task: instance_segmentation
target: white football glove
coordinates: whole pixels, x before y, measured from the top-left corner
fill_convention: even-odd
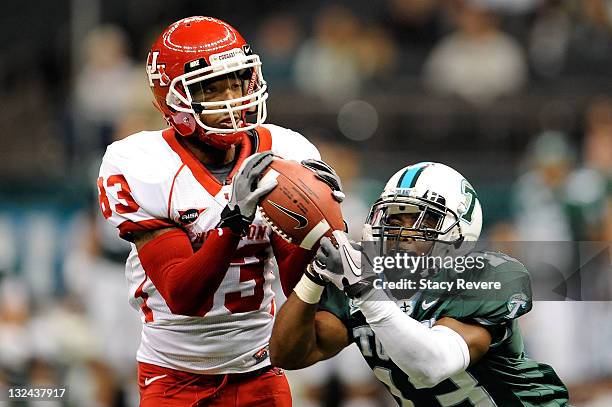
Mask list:
[[[362,255],[361,246],[357,243],[349,241],[346,233],[337,230],[332,233],[338,245],[337,248],[328,237],[321,238],[320,246],[312,263],[311,270],[317,274],[324,280],[332,283],[341,290],[345,291],[348,296],[352,298],[359,298],[373,287],[371,280],[363,277],[361,263]]]

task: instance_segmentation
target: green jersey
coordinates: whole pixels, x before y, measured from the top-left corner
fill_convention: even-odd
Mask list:
[[[460,276],[466,281],[500,282],[501,289],[484,294],[475,290],[454,287],[445,293],[431,290],[422,290],[406,299],[397,299],[396,304],[408,315],[429,327],[433,326],[439,318],[448,317],[467,322],[476,322],[488,329],[492,336],[492,342],[488,352],[476,363],[431,388],[416,389],[411,383],[410,379],[389,357],[362,314],[343,293],[333,286],[326,286],[319,308],[337,316],[347,327],[351,340],[356,343],[377,378],[384,383],[401,406],[454,407],[479,406],[566,406],[568,401],[567,389],[550,366],[531,360],[525,356],[523,341],[516,319],[530,310],[532,305],[529,274],[521,263],[503,254],[487,252],[479,254],[483,260],[479,269],[473,268],[463,271]],[[458,275],[452,275],[452,271],[444,270],[427,280],[434,282],[453,281]]]

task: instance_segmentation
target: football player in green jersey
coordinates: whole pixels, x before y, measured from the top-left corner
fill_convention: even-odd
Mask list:
[[[463,257],[477,257],[481,260],[461,273],[462,278],[473,282],[484,281],[500,283],[494,297],[456,287],[445,292],[418,289],[401,291],[406,296],[394,297],[397,292],[378,288],[369,273],[361,272],[362,249],[349,241],[343,232],[334,231],[335,243],[324,237],[316,257],[277,315],[270,344],[271,361],[274,365],[290,369],[299,369],[331,357],[354,341],[379,381],[384,383],[401,406],[567,406],[568,391],[551,367],[526,357],[517,319],[532,308],[529,273],[517,260],[498,252],[466,252],[479,237],[482,224],[482,212],[476,192],[463,176],[450,167],[437,163],[420,163],[401,169],[389,180],[379,200],[372,206],[364,231],[364,241],[378,241],[383,254],[409,252],[418,256],[437,256],[464,250]],[[444,268],[427,275],[430,282],[452,281],[458,270]]]

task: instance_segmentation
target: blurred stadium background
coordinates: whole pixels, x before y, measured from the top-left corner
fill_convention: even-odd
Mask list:
[[[486,237],[498,240],[612,240],[612,0],[400,0],[211,2],[182,0],[59,0],[55,1],[5,2],[1,15],[0,108],[0,364],[0,386],[67,384],[71,400],[43,405],[104,406],[137,406],[134,357],[140,329],[137,313],[129,308],[122,267],[127,247],[104,224],[98,212],[95,184],[99,162],[107,144],[141,129],[158,129],[164,125],[152,105],[144,71],[145,56],[154,37],[170,22],[189,15],[209,15],[225,19],[243,34],[263,60],[263,73],[270,86],[269,121],[298,130],[314,142],[342,176],[349,198],[344,208],[354,236],[387,177],[410,162],[433,160],[451,164],[471,180],[483,201]],[[529,354],[550,363],[570,386],[574,406],[612,406],[612,305],[607,302],[540,303],[522,322]],[[353,348],[328,363],[290,375],[298,406],[384,406],[390,404]]]

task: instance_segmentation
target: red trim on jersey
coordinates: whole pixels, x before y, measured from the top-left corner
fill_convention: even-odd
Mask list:
[[[271,235],[271,243],[278,266],[281,285],[284,293],[288,297],[300,279],[306,267],[312,260],[315,254],[315,250],[309,251],[304,249],[296,245],[289,243],[277,234],[273,232]]]
[[[276,307],[274,297],[271,302],[270,313],[273,317],[275,315]]]
[[[270,130],[262,126],[258,126],[255,130],[256,130],[259,136],[259,143],[258,147],[257,152],[262,152],[271,150],[272,146],[272,136]]]
[[[218,181],[199,160],[190,150],[186,148],[177,140],[174,129],[170,128],[163,131],[162,136],[174,152],[179,155],[182,161],[191,171],[196,179],[212,196],[216,196],[221,189],[222,185]]]
[[[164,139],[175,153],[178,154],[182,161],[191,171],[196,179],[212,196],[216,196],[221,189],[222,185],[189,149],[184,147],[177,139],[174,129],[170,128],[163,131],[162,135]],[[226,182],[229,183],[245,159],[254,153],[252,142],[245,132],[242,140],[239,153],[232,170],[229,174]],[[257,152],[270,151],[272,146],[272,139],[271,132],[265,127],[260,126],[256,128],[259,140]]]
[[[253,154],[252,147],[252,143],[249,136],[245,133],[243,136],[238,157],[235,164],[233,168],[226,178],[226,182],[230,183],[244,160],[249,156]]]
[[[224,227],[219,235],[219,229],[215,229],[209,235],[200,249],[194,253],[189,238],[182,230],[176,229],[164,233],[148,242],[137,251],[143,268],[168,306],[172,313],[176,314],[194,316],[203,316],[212,308],[214,294],[220,285],[230,265],[231,260],[241,237]]]
[[[119,232],[119,236],[125,240],[132,241],[131,234],[135,232],[141,232],[146,231],[155,230],[168,227],[176,227],[176,225],[168,219],[151,219],[147,220],[135,222],[127,220],[123,222],[118,226]]]
[[[168,209],[167,214],[167,218],[171,220],[171,203],[173,191],[175,183],[176,180],[179,174],[185,166],[187,164],[182,164],[174,175],[169,194],[167,207]]]
[[[153,314],[151,309],[147,306],[148,294],[143,291],[143,287],[147,279],[146,275],[145,278],[138,288],[135,292],[134,297],[137,298],[142,298],[143,302],[140,307],[143,312],[145,316],[145,323],[153,322]]]

